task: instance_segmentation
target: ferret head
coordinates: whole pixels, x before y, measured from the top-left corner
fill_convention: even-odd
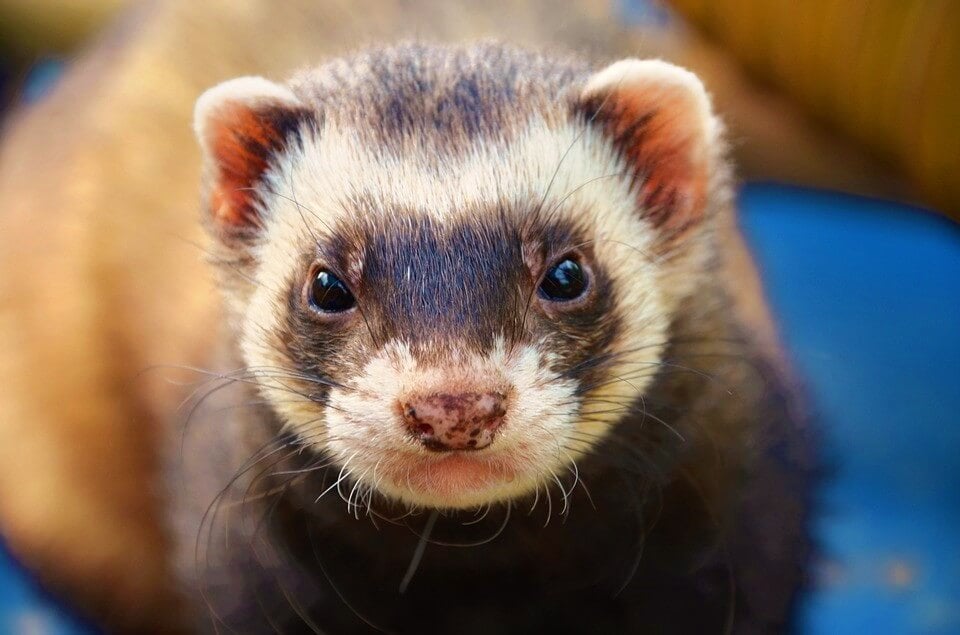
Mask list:
[[[341,467],[343,475],[392,499],[419,506],[466,508],[528,495],[572,469],[644,396],[668,343],[671,316],[705,267],[708,220],[724,192],[717,123],[702,85],[691,73],[661,61],[622,60],[598,71],[579,61],[484,44],[461,48],[409,45],[357,55],[301,74],[285,85],[249,76],[211,88],[197,103],[195,125],[205,160],[205,207],[210,228],[226,262],[222,277],[244,360],[287,430]]]

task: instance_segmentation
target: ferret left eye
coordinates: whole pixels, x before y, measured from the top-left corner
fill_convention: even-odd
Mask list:
[[[539,294],[547,300],[559,302],[573,300],[583,295],[587,289],[588,283],[586,273],[583,268],[575,259],[566,258],[549,268],[539,287]]]
[[[327,313],[337,313],[349,310],[355,305],[355,298],[346,285],[338,277],[326,270],[319,270],[310,284],[309,293],[309,300],[312,307],[317,310]]]

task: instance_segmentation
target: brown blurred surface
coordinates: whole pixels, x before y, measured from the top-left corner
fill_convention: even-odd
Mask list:
[[[29,60],[39,55],[52,54],[66,54],[74,51],[124,6],[130,4],[130,0],[0,0],[0,52],[21,59]]]
[[[959,219],[960,214],[960,103],[960,2],[951,0],[807,0],[798,3],[786,0],[672,0],[671,4],[741,62],[753,76],[782,90],[815,117],[863,145],[908,177],[924,200]]]

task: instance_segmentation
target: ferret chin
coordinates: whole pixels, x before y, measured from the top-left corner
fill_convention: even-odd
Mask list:
[[[356,54],[301,73],[285,84],[248,76],[212,87],[197,102],[194,125],[204,157],[203,204],[229,316],[231,353],[243,369],[239,396],[250,404],[218,441],[250,459],[229,483],[242,502],[239,522],[203,516],[201,536],[237,533],[247,540],[206,541],[205,571],[186,576],[198,588],[214,577],[219,621],[256,630],[262,622],[308,624],[342,633],[368,626],[405,632],[468,632],[463,620],[504,633],[553,628],[710,632],[733,620],[739,630],[775,630],[785,623],[807,559],[805,457],[807,442],[790,413],[790,390],[736,322],[719,276],[725,251],[717,229],[732,212],[722,130],[702,83],[689,72],[659,60],[624,59],[599,68],[577,58],[488,42],[464,46],[408,44]],[[287,596],[289,616],[255,607]],[[392,579],[389,590],[370,590],[369,575]],[[777,444],[799,448],[796,454],[769,454]],[[744,595],[734,615],[730,597]]]

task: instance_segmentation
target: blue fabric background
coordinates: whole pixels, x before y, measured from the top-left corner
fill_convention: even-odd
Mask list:
[[[826,560],[819,568],[819,590],[806,601],[802,631],[816,633],[960,633],[960,461],[960,253],[960,227],[927,212],[850,196],[757,184],[742,191],[743,227],[761,265],[769,296],[796,365],[808,383],[819,411],[835,472],[824,490],[824,507],[818,530]]]

